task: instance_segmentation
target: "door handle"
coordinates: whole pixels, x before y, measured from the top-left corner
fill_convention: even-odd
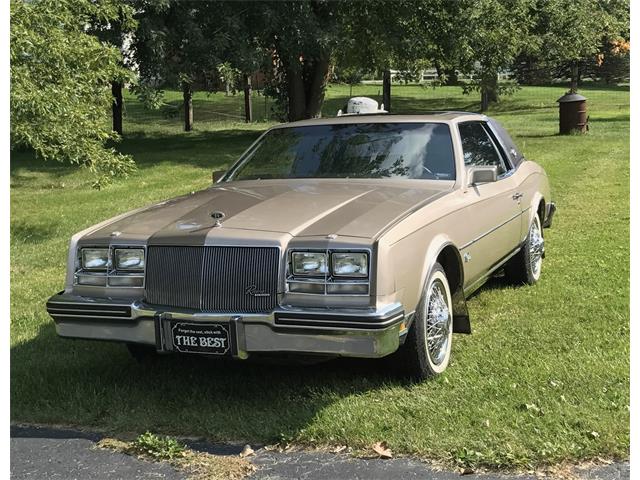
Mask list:
[[[523,193],[518,192],[514,194],[513,193],[512,199],[515,200],[519,201],[523,196]]]

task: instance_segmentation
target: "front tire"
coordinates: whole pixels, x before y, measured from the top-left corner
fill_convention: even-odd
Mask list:
[[[432,378],[444,372],[450,362],[453,320],[451,295],[448,281],[443,268],[440,264],[436,263],[425,285],[422,296],[415,313],[413,322],[399,356],[398,360],[411,377],[418,380],[424,380]]]
[[[532,285],[538,282],[541,275],[542,262],[544,255],[544,239],[542,233],[542,226],[538,214],[536,214],[530,226],[528,234],[520,251],[509,261],[505,267],[505,275],[511,283]]]

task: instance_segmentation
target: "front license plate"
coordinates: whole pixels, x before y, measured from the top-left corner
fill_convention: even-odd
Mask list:
[[[186,353],[195,353],[219,355],[227,355],[231,353],[231,338],[229,325],[217,324],[210,324],[188,323],[179,322],[173,324],[171,328],[174,350]]]

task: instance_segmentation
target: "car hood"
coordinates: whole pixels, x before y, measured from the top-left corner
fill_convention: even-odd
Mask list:
[[[173,242],[198,245],[214,228],[286,233],[296,237],[333,235],[372,238],[416,208],[422,206],[451,191],[452,182],[439,182],[404,180],[314,180],[268,180],[233,182],[217,185],[204,190],[163,202],[131,213],[85,235],[84,240],[106,241],[115,238],[143,240],[151,244]]]

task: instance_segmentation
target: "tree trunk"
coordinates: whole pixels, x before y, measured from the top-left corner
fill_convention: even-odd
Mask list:
[[[489,106],[489,98],[487,89],[483,86],[481,90],[481,106],[480,111],[483,112],[487,111]]]
[[[193,116],[192,93],[191,86],[189,83],[183,82],[183,89],[184,111],[184,130],[188,132],[192,130],[193,124]]]
[[[123,101],[122,90],[123,86],[122,82],[116,81],[112,81],[111,86],[113,99],[112,102],[113,131],[117,132],[119,135],[123,135]]]
[[[458,81],[458,75],[454,67],[449,69],[446,69],[444,72],[446,78],[445,85],[450,86],[457,86],[459,82]]]
[[[253,120],[252,113],[251,84],[251,78],[249,75],[245,75],[244,94],[245,118],[245,123],[251,123]]]
[[[578,89],[579,71],[579,66],[577,62],[574,62],[571,67],[571,71],[570,90],[571,93],[577,93]]]
[[[382,101],[384,108],[387,112],[391,112],[391,74],[390,70],[384,70],[383,75],[383,93],[382,97],[383,97]]]
[[[498,76],[497,72],[490,76],[488,84],[488,88],[489,102],[499,102],[498,85]]]
[[[311,80],[306,93],[306,118],[316,118],[320,116],[325,94],[326,83],[329,75],[329,60],[328,56],[322,56],[314,61],[310,66],[311,70],[310,78]]]
[[[495,103],[499,101],[498,90],[498,77],[497,73],[489,73],[487,77],[483,79],[481,87],[481,111],[484,112],[489,108],[490,103]]]
[[[304,83],[302,73],[302,67],[301,65],[296,68],[287,67],[288,99],[288,119],[290,122],[300,120],[305,118],[306,108],[306,103]]]

